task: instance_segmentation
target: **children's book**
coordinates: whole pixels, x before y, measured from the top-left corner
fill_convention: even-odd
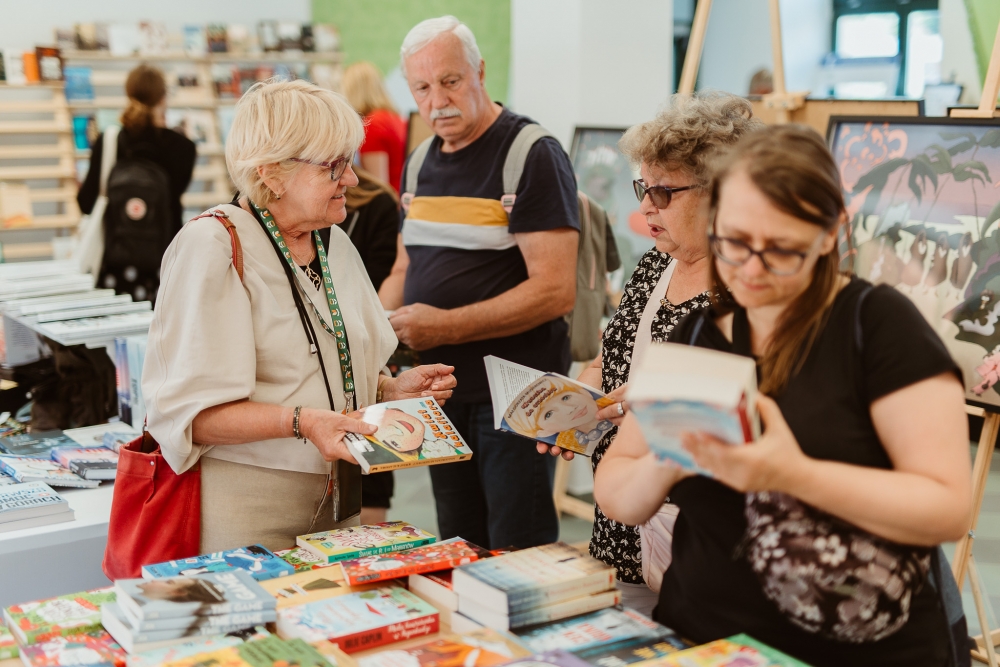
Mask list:
[[[512,667],[591,667],[590,665],[574,655],[564,650],[558,649],[541,653],[507,663]]]
[[[312,643],[323,640],[334,642],[346,653],[353,653],[420,636],[436,633],[439,629],[439,613],[433,606],[401,587],[384,587],[279,610],[277,625],[279,635],[284,638],[299,638]]]
[[[18,643],[8,628],[4,624],[0,623],[0,660],[4,660],[16,658],[19,656]]]
[[[333,564],[326,561],[325,557],[309,549],[301,547],[293,547],[295,548],[282,550],[274,552],[276,556],[293,566],[296,572],[299,572],[322,568],[329,567]]]
[[[637,639],[658,640],[675,635],[671,630],[632,610],[608,608],[597,612],[517,632],[520,641],[531,650],[539,653],[556,649],[562,649],[576,653],[592,649],[609,648],[616,645],[622,645]]]
[[[67,469],[85,479],[92,480],[108,480],[115,479],[118,462],[118,454],[104,447],[81,448],[77,446],[71,447],[58,447],[51,450],[52,460]]]
[[[97,630],[90,632],[49,638],[29,646],[24,646],[19,650],[25,667],[62,667],[66,665],[83,665],[103,667],[124,667],[126,655],[124,651],[106,631]]]
[[[376,404],[364,410],[363,421],[378,426],[376,433],[368,436],[352,433],[346,434],[344,441],[359,464],[364,474],[418,466],[439,464],[466,460],[472,457],[472,451],[434,398],[415,398]]]
[[[536,606],[513,613],[498,611],[480,603],[475,598],[459,596],[459,613],[484,625],[499,630],[508,630],[540,624],[584,614],[616,605],[621,602],[621,592],[617,589],[576,597],[549,604]]]
[[[4,621],[8,628],[17,638],[22,646],[44,641],[56,637],[95,631],[101,628],[101,604],[115,601],[115,593],[110,587],[90,591],[75,593],[52,598],[9,606],[3,611]]]
[[[650,448],[661,460],[669,459],[685,468],[706,474],[681,445],[681,435],[686,432],[705,432],[731,444],[743,444],[757,439],[761,431],[756,407],[757,389],[756,363],[752,358],[676,343],[654,343],[632,373],[627,394],[628,401]]]
[[[298,546],[308,549],[324,557],[329,564],[349,559],[404,550],[435,542],[437,538],[433,535],[402,521],[390,521],[390,522],[331,530],[297,537]]]
[[[57,447],[73,446],[77,443],[66,435],[62,430],[48,430],[0,438],[0,454],[23,457],[31,457],[49,459],[51,450]]]
[[[9,475],[19,482],[43,482],[51,486],[64,487],[91,488],[96,487],[101,483],[97,480],[88,480],[84,479],[53,461],[31,457],[11,456],[0,456],[0,471]]]
[[[160,649],[130,654],[127,659],[127,667],[158,667],[164,664],[202,654],[223,650],[244,643],[240,638],[225,635],[193,638],[187,642]]]
[[[807,664],[791,657],[744,634],[741,634],[678,652],[657,662],[657,667],[810,667]]]
[[[663,657],[691,647],[689,644],[671,632],[664,637],[653,639],[638,637],[627,640],[581,650],[573,651],[576,656],[596,667],[623,667],[628,664],[637,667],[651,665],[658,662]]]
[[[157,564],[142,566],[141,573],[143,577],[149,579],[191,575],[208,572],[221,572],[239,569],[247,571],[254,579],[261,581],[294,574],[294,567],[277,556],[269,550],[259,544]]]
[[[277,609],[293,606],[378,587],[385,584],[375,584],[358,587],[348,587],[340,567],[328,567],[320,569],[302,571],[287,577],[261,582],[261,586],[277,599]]]
[[[389,649],[357,659],[358,667],[445,667],[451,665],[463,667],[496,667],[531,654],[509,635],[484,628],[468,633],[455,633],[443,635],[403,649]]]
[[[467,598],[497,613],[511,615],[534,608],[613,589],[615,585],[615,569],[576,548],[561,542],[557,542],[474,562],[455,569],[452,576],[453,589],[460,599]]]
[[[68,511],[68,505],[66,500],[45,483],[39,482],[30,482],[0,486],[0,524],[9,521],[20,520]]]
[[[350,586],[403,577],[408,575],[449,569],[475,561],[479,558],[478,552],[465,541],[458,538],[448,540],[395,553],[367,556],[340,562],[344,577]]]
[[[495,428],[520,435],[535,441],[548,443],[579,454],[590,456],[602,438],[614,426],[610,421],[597,419],[599,409],[614,404],[603,392],[556,373],[546,373],[489,355],[484,358],[493,405]]]
[[[116,603],[111,602],[103,605],[101,610],[103,626],[126,652],[131,653],[158,649],[174,644],[184,643],[193,636],[216,636],[254,626],[256,620],[263,616],[263,622],[272,622],[277,619],[274,610],[232,614],[228,615],[238,622],[228,625],[217,625],[205,623],[195,618],[188,626],[146,632],[134,628]]]
[[[239,613],[275,609],[275,598],[266,591],[244,569],[222,572],[210,572],[188,576],[163,579],[127,579],[114,582],[118,605],[131,620],[138,621],[195,615]]]

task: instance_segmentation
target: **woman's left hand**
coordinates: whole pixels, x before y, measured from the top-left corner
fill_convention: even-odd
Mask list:
[[[442,364],[431,364],[416,367],[402,373],[397,378],[386,378],[383,382],[383,399],[387,401],[423,397],[433,397],[441,404],[451,397],[457,382],[453,374],[454,367]]]
[[[766,432],[756,442],[739,445],[729,444],[703,432],[682,434],[682,443],[698,465],[712,473],[717,480],[741,492],[766,491],[785,491],[788,487],[788,482],[796,477],[799,467],[808,463],[809,459],[802,451],[775,401],[765,395],[758,395],[757,406]]]

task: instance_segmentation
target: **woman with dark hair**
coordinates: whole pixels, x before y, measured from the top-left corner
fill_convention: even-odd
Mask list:
[[[167,86],[162,71],[144,64],[133,69],[128,75],[125,86],[128,103],[121,116],[121,131],[118,136],[116,163],[126,159],[149,161],[161,168],[169,180],[169,228],[160,237],[160,253],[164,250],[182,226],[183,211],[181,196],[190,183],[196,158],[195,144],[183,135],[166,127],[165,121]],[[115,289],[120,294],[128,293],[138,300],[153,299],[159,286],[158,270],[138,268],[117,262],[109,266],[106,253],[98,279],[98,286]],[[100,193],[100,177],[104,146],[103,132],[93,143],[88,174],[80,188],[77,199],[81,210],[86,214],[90,214]]]
[[[595,477],[595,497],[610,518],[633,526],[649,519],[667,496],[681,509],[673,532],[672,561],[663,578],[656,619],[699,644],[743,632],[815,666],[968,665],[964,617],[950,627],[939,590],[953,581],[940,567],[940,544],[963,536],[970,523],[971,481],[963,387],[959,370],[936,333],[906,296],[888,286],[876,286],[838,272],[837,234],[846,217],[837,167],[821,138],[812,129],[778,125],[750,135],[736,146],[716,171],[708,193],[714,290],[713,307],[691,314],[673,331],[669,340],[756,358],[761,394],[757,400],[765,435],[748,446],[733,446],[704,433],[684,433],[683,445],[712,478],[656,461],[633,415],[627,414]]]

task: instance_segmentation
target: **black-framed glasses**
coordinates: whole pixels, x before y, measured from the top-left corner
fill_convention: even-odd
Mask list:
[[[699,185],[691,185],[678,187],[656,186],[647,186],[643,179],[633,180],[634,192],[640,204],[648,193],[654,206],[658,209],[664,209],[668,207],[672,200],[673,193],[697,188]]]
[[[732,238],[723,237],[710,233],[709,240],[714,255],[719,259],[727,264],[734,266],[742,266],[755,255],[760,259],[762,264],[767,271],[778,276],[790,276],[799,272],[802,268],[806,259],[819,245],[825,233],[821,232],[806,251],[777,248],[766,248],[762,250],[756,250],[744,241]]]
[[[338,181],[343,175],[352,159],[350,156],[345,156],[330,162],[318,162],[300,158],[290,158],[291,161],[323,167],[330,169],[330,177],[332,181]]]

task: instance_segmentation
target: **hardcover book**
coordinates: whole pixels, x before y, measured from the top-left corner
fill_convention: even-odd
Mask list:
[[[77,446],[72,447],[56,447],[51,452],[52,460],[67,469],[85,479],[94,480],[108,480],[115,479],[118,462],[118,454],[104,447],[81,448]]]
[[[421,573],[449,569],[475,561],[479,558],[478,552],[469,546],[467,542],[457,537],[445,541],[394,553],[361,557],[362,558],[341,561],[340,566],[347,582],[352,586],[386,580]]]
[[[135,653],[128,656],[127,661],[127,667],[158,667],[164,664],[202,654],[223,650],[243,643],[240,638],[229,636],[211,636],[194,638],[187,642],[160,649]]]
[[[65,435],[63,431],[57,430],[50,430],[11,436],[0,438],[0,454],[23,457],[32,457],[46,459],[50,458],[52,449],[57,447],[76,446],[75,441]]]
[[[539,653],[556,649],[563,649],[576,653],[590,649],[605,648],[639,639],[660,640],[674,634],[671,630],[632,610],[608,608],[594,613],[548,624],[517,633],[521,642],[530,649]]]
[[[276,556],[293,566],[296,572],[299,572],[328,567],[334,564],[326,562],[326,558],[309,549],[301,547],[293,547],[295,548],[282,550],[274,552]]]
[[[613,589],[615,585],[615,569],[566,543],[557,542],[474,562],[454,570],[452,579],[454,591],[461,599],[468,598],[497,613],[511,615],[534,608]]]
[[[0,523],[8,521],[20,520],[68,511],[68,502],[44,482],[28,482],[0,486]]]
[[[657,667],[810,667],[807,664],[791,657],[744,634],[694,647],[668,656],[657,663]]]
[[[522,667],[593,667],[582,660],[571,653],[560,649],[556,649],[511,662],[507,665]]]
[[[402,649],[390,649],[357,659],[358,667],[445,667],[449,665],[465,667],[495,667],[506,664],[516,659],[528,656],[530,652],[523,648],[508,635],[502,634],[490,629],[485,628],[473,632],[448,634]]]
[[[97,630],[93,632],[53,637],[29,646],[24,646],[20,649],[21,657],[25,667],[61,667],[67,665],[84,665],[104,667],[124,667],[126,654],[108,633],[102,630]]]
[[[164,579],[135,579],[119,580],[114,583],[119,606],[131,620],[137,621],[198,615],[241,613],[275,609],[276,600],[266,591],[243,569],[223,572],[214,572]]]
[[[308,642],[327,640],[336,643],[345,653],[353,653],[420,636],[436,633],[439,629],[439,615],[436,608],[401,587],[384,587],[279,610],[277,628],[282,638],[300,638]]]
[[[0,660],[4,660],[16,658],[19,656],[18,643],[10,631],[4,624],[0,623]]]
[[[28,457],[12,456],[0,456],[0,470],[9,475],[19,482],[43,482],[51,486],[66,487],[91,488],[97,487],[101,482],[94,480],[86,480],[51,460]]]
[[[379,427],[375,434],[367,436],[350,433],[344,436],[344,441],[361,467],[364,474],[418,466],[440,464],[470,459],[473,453],[434,398],[415,398],[376,404],[365,409],[362,420]]]
[[[614,426],[610,421],[598,419],[596,415],[600,409],[614,403],[603,392],[556,373],[546,373],[489,355],[484,358],[493,405],[495,428],[520,435],[535,441],[548,443],[579,454],[590,456],[602,438]]]
[[[22,645],[30,645],[56,637],[98,631],[101,627],[100,605],[115,601],[115,592],[110,588],[104,588],[9,606],[3,611],[4,622]]]
[[[685,432],[704,432],[735,445],[751,442],[760,436],[760,425],[756,407],[757,385],[756,363],[752,358],[675,343],[653,343],[644,358],[633,371],[627,392],[628,401],[650,448],[660,460],[668,459],[687,469],[705,474],[681,444],[680,435]]]
[[[254,579],[261,581],[286,576],[295,572],[294,567],[261,545],[250,546],[157,564],[142,566],[141,573],[143,577],[149,579],[191,575],[209,572],[223,572],[239,569],[247,571]]]
[[[440,609],[446,609],[450,611],[457,611],[459,603],[458,595],[454,592],[452,582],[453,570],[409,575],[408,588],[433,604]]]
[[[621,592],[617,590],[610,590],[599,593],[576,597],[551,604],[536,606],[513,613],[507,614],[491,609],[472,598],[460,596],[458,612],[486,626],[499,630],[507,630],[530,626],[580,615],[616,605],[621,602]]]
[[[328,564],[359,557],[401,551],[435,542],[437,537],[400,520],[332,530],[297,537],[298,546],[308,549],[325,558]]]
[[[217,625],[202,622],[209,617],[196,617],[191,619],[191,623],[183,627],[157,630],[148,632],[135,629],[116,603],[110,602],[104,604],[101,609],[102,625],[126,652],[131,653],[139,651],[153,650],[173,644],[183,643],[192,637],[221,635],[254,626],[256,620],[263,615],[263,622],[273,622],[276,618],[274,611],[239,613],[226,615],[238,622],[228,625]]]

